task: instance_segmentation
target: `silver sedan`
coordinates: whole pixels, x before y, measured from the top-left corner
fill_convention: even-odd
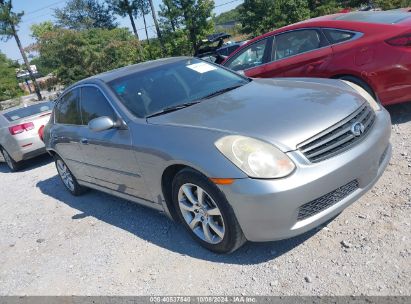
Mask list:
[[[74,195],[79,195],[87,188],[97,189],[159,210],[183,224],[192,237],[205,247],[216,252],[233,252],[246,241],[268,241],[288,238],[305,232],[331,219],[369,190],[382,174],[391,156],[389,115],[366,91],[352,83],[337,80],[315,79],[249,79],[219,66],[196,59],[181,57],[148,62],[104,73],[79,82],[68,88],[58,101],[52,117],[44,132],[47,149],[55,158],[58,173],[67,189]]]
[[[42,132],[50,117],[54,104],[53,102],[41,102],[39,103],[34,103],[8,109],[0,113],[0,149],[4,159],[11,171],[16,171],[21,168],[22,160],[27,160],[36,156],[46,153],[46,149],[41,137]]]

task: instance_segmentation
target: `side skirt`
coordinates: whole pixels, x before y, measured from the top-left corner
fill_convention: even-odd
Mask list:
[[[78,180],[78,183],[82,186],[83,186],[100,191],[107,193],[114,196],[119,197],[138,204],[154,209],[159,211],[164,212],[164,210],[162,204],[158,204],[154,202],[146,200],[145,199],[133,196],[123,193],[118,192],[108,188],[100,186],[96,184],[88,182],[82,180]]]

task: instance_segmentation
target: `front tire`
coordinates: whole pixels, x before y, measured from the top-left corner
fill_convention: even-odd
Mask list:
[[[229,204],[224,195],[215,184],[211,182],[208,178],[196,171],[189,169],[183,169],[174,177],[172,195],[174,206],[181,221],[191,236],[204,247],[211,251],[218,253],[229,253],[234,251],[243,245],[246,241],[232,208]]]
[[[55,164],[59,175],[61,180],[66,188],[72,195],[77,196],[78,196],[85,192],[86,188],[83,187],[79,185],[76,179],[69,169],[65,163],[59,156],[55,156]]]
[[[2,148],[1,151],[3,155],[3,157],[5,161],[11,172],[15,172],[21,169],[21,163],[19,162],[14,161],[14,160],[4,148]]]

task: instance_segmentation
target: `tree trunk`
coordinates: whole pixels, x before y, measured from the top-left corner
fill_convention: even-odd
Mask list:
[[[150,41],[148,35],[147,27],[144,11],[142,11],[142,15],[145,29],[146,36],[146,40],[148,45],[148,50],[150,59],[154,59],[153,58],[150,46]]]
[[[168,13],[170,17],[170,21],[173,33],[174,31],[175,33],[176,27],[174,23],[174,19],[171,16],[171,10],[169,5],[166,1],[165,4],[167,8]]]
[[[11,25],[12,32],[17,44],[25,64],[30,76],[31,81],[32,80],[35,90],[38,100],[41,101],[42,99],[41,93],[40,92],[40,88],[36,80],[32,71],[31,70],[30,65],[28,61],[27,57],[24,50],[22,46],[16,30],[14,25]]]
[[[155,9],[154,7],[153,0],[149,0],[150,5],[153,19],[155,24],[157,35],[160,42],[161,47],[163,55],[165,55],[165,49],[162,38],[161,33],[158,22],[156,15]]]
[[[133,30],[135,36],[138,41],[139,39],[139,38],[138,34],[134,20],[133,15],[131,10],[128,11],[128,15],[130,19],[130,20]]]
[[[142,46],[140,42],[136,26],[134,21],[133,14],[132,10],[129,8],[127,13],[129,17],[133,30],[135,36],[138,42],[138,50],[140,57],[140,59],[138,60],[142,61],[144,60],[144,56]]]
[[[142,11],[142,15],[145,29],[146,37],[146,38],[148,45],[150,44],[148,34],[147,26],[145,16],[144,11]]]

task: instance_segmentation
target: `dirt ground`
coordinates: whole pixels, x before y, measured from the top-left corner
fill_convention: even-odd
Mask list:
[[[0,164],[0,295],[350,295],[411,295],[411,104],[389,107],[393,119],[392,133],[393,157],[384,175],[372,190],[325,226],[290,240],[267,243],[248,243],[232,255],[215,255],[196,245],[182,228],[157,212],[96,191],[91,191],[80,197],[73,197],[65,189],[57,176],[54,165],[47,155],[31,161],[27,168],[17,173],[9,173],[5,163]]]

